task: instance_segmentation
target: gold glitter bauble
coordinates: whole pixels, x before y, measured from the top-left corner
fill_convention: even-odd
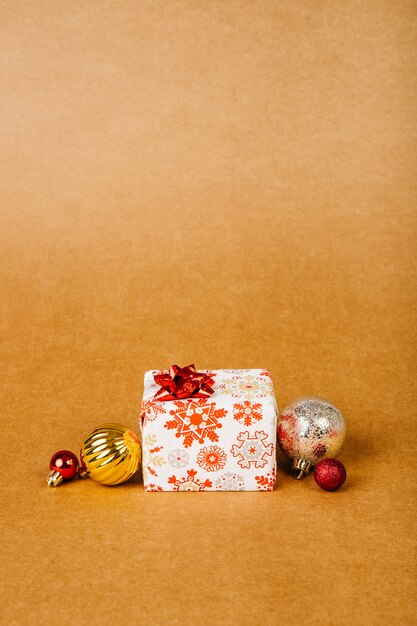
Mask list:
[[[105,424],[94,429],[86,438],[81,448],[80,455],[82,468],[79,474],[89,477],[95,481],[107,485],[115,485],[125,482],[138,470],[141,459],[141,446],[136,436],[130,429],[118,424]]]

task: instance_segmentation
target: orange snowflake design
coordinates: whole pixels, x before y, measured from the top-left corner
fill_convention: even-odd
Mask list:
[[[162,487],[156,485],[152,483],[149,484],[145,486],[145,491],[155,492],[158,491],[163,491]]]
[[[246,426],[249,426],[258,421],[262,419],[262,403],[252,403],[248,400],[246,400],[242,403],[235,403],[233,406],[233,415],[235,420],[241,423]]]
[[[249,469],[252,465],[256,468],[262,468],[268,464],[267,456],[272,456],[274,451],[274,443],[265,443],[268,439],[268,434],[263,431],[257,431],[252,438],[247,430],[240,433],[236,440],[240,442],[240,445],[234,444],[230,451],[233,456],[239,459],[237,464],[242,468]]]
[[[263,491],[273,491],[276,479],[276,471],[274,466],[271,472],[264,475],[258,476],[254,476],[256,481],[258,490]]]
[[[226,462],[227,456],[225,452],[218,446],[212,446],[208,447],[205,447],[201,449],[197,457],[197,461],[198,465],[207,471],[212,472],[217,471],[224,468]]]
[[[216,430],[223,426],[218,420],[224,417],[228,413],[224,408],[216,409],[216,403],[208,403],[205,399],[197,401],[175,401],[174,403],[177,408],[169,412],[173,419],[167,421],[164,426],[169,430],[175,429],[177,438],[183,437],[183,444],[185,448],[190,447],[194,440],[204,444],[206,438],[213,442],[218,441],[219,437]]]
[[[175,475],[170,477],[167,482],[174,485],[173,491],[205,491],[206,488],[212,488],[212,482],[208,479],[203,482],[197,478],[197,473],[195,469],[187,470],[187,476],[178,479]]]
[[[140,413],[140,417],[143,419],[147,418],[149,421],[153,421],[157,418],[159,414],[163,414],[166,413],[166,409],[163,407],[162,403],[155,402],[151,399],[142,402],[141,407]]]

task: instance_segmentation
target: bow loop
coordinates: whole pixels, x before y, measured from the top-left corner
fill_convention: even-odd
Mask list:
[[[160,401],[172,400],[190,398],[205,398],[211,395],[215,391],[211,388],[215,381],[205,372],[198,372],[193,363],[181,369],[178,365],[171,365],[168,372],[160,374],[154,375],[155,382],[160,385],[160,389],[154,394],[154,399]]]

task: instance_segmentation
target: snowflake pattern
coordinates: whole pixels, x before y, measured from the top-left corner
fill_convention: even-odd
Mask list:
[[[159,386],[154,381],[154,375],[161,374],[160,369],[146,372],[144,394],[140,411],[143,448],[143,470],[145,491],[271,491],[275,483],[275,457],[277,428],[280,424],[269,370],[255,369],[231,369],[226,370],[206,370],[207,374],[215,379],[213,396],[205,398],[184,398],[165,401],[154,401],[154,395]],[[291,430],[290,425],[281,425],[281,430]]]
[[[257,377],[249,374],[243,375],[239,374],[225,380],[218,386],[222,393],[228,394],[234,398],[238,398],[247,400],[251,400],[255,398],[263,398],[274,393],[271,380],[266,377]]]
[[[141,407],[140,415],[142,419],[147,419],[148,421],[152,421],[156,419],[158,415],[166,413],[166,409],[161,402],[156,402],[151,399],[143,400]]]
[[[215,489],[222,491],[242,491],[245,489],[245,485],[244,478],[240,475],[230,472],[228,472],[216,479],[215,484]]]
[[[166,463],[165,458],[159,454],[163,448],[163,446],[156,446],[157,438],[155,434],[148,434],[143,439],[143,453],[142,470],[144,481],[148,480],[152,476],[157,476],[158,474],[155,467],[160,467]]]
[[[266,444],[265,442],[268,438],[268,434],[263,431],[257,431],[253,437],[251,437],[249,431],[240,432],[237,438],[241,445],[234,444],[230,451],[234,457],[239,458],[238,465],[242,468],[250,468],[252,464],[256,468],[263,468],[268,462],[267,456],[272,456],[274,450],[274,444],[270,443]]]
[[[235,403],[233,406],[233,416],[235,420],[239,422],[245,426],[249,426],[253,424],[262,419],[262,403],[252,403],[248,400],[246,400],[242,403]]]
[[[274,466],[271,472],[269,472],[265,475],[255,476],[256,481],[258,490],[263,491],[273,491],[276,479],[276,471]]]
[[[164,426],[169,430],[176,429],[176,438],[183,437],[183,444],[185,448],[190,447],[195,440],[199,443],[204,443],[206,438],[213,442],[217,442],[219,438],[216,429],[222,428],[222,424],[218,421],[228,413],[225,408],[216,409],[216,402],[207,403],[204,399],[195,401],[175,401],[176,409],[169,412],[174,418],[166,422]]]
[[[202,481],[198,479],[196,470],[192,469],[188,469],[186,477],[178,478],[174,475],[168,479],[168,484],[174,485],[172,491],[204,491],[208,488],[212,487],[212,482],[209,480]]]
[[[220,447],[215,445],[216,446],[203,447],[198,454],[197,459],[198,465],[204,469],[209,472],[219,471],[219,470],[224,468],[226,462],[227,456],[225,452]]]
[[[162,487],[160,486],[155,485],[154,483],[150,483],[150,484],[145,485],[145,491],[152,492],[163,491]]]
[[[176,450],[172,450],[168,457],[168,461],[171,466],[176,468],[180,468],[184,467],[188,464],[189,460],[189,454],[184,450],[178,449],[174,449]]]

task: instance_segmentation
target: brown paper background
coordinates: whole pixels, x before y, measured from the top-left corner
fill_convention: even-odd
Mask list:
[[[244,0],[2,1],[0,5],[1,295],[3,313],[2,490],[3,547],[1,608],[3,624],[243,624],[332,625],[415,624],[415,525],[414,452],[416,243],[415,194],[416,4],[408,1]],[[335,495],[319,491],[311,476],[302,483],[294,482],[282,461],[275,493],[145,494],[138,478],[119,488],[106,488],[89,481],[69,483],[53,491],[44,484],[50,456],[59,448],[77,449],[84,435],[100,422],[117,421],[136,428],[144,370],[193,361],[199,368],[268,367],[272,372],[280,408],[300,395],[322,395],[341,407],[350,429],[341,457],[349,472],[345,487]]]

